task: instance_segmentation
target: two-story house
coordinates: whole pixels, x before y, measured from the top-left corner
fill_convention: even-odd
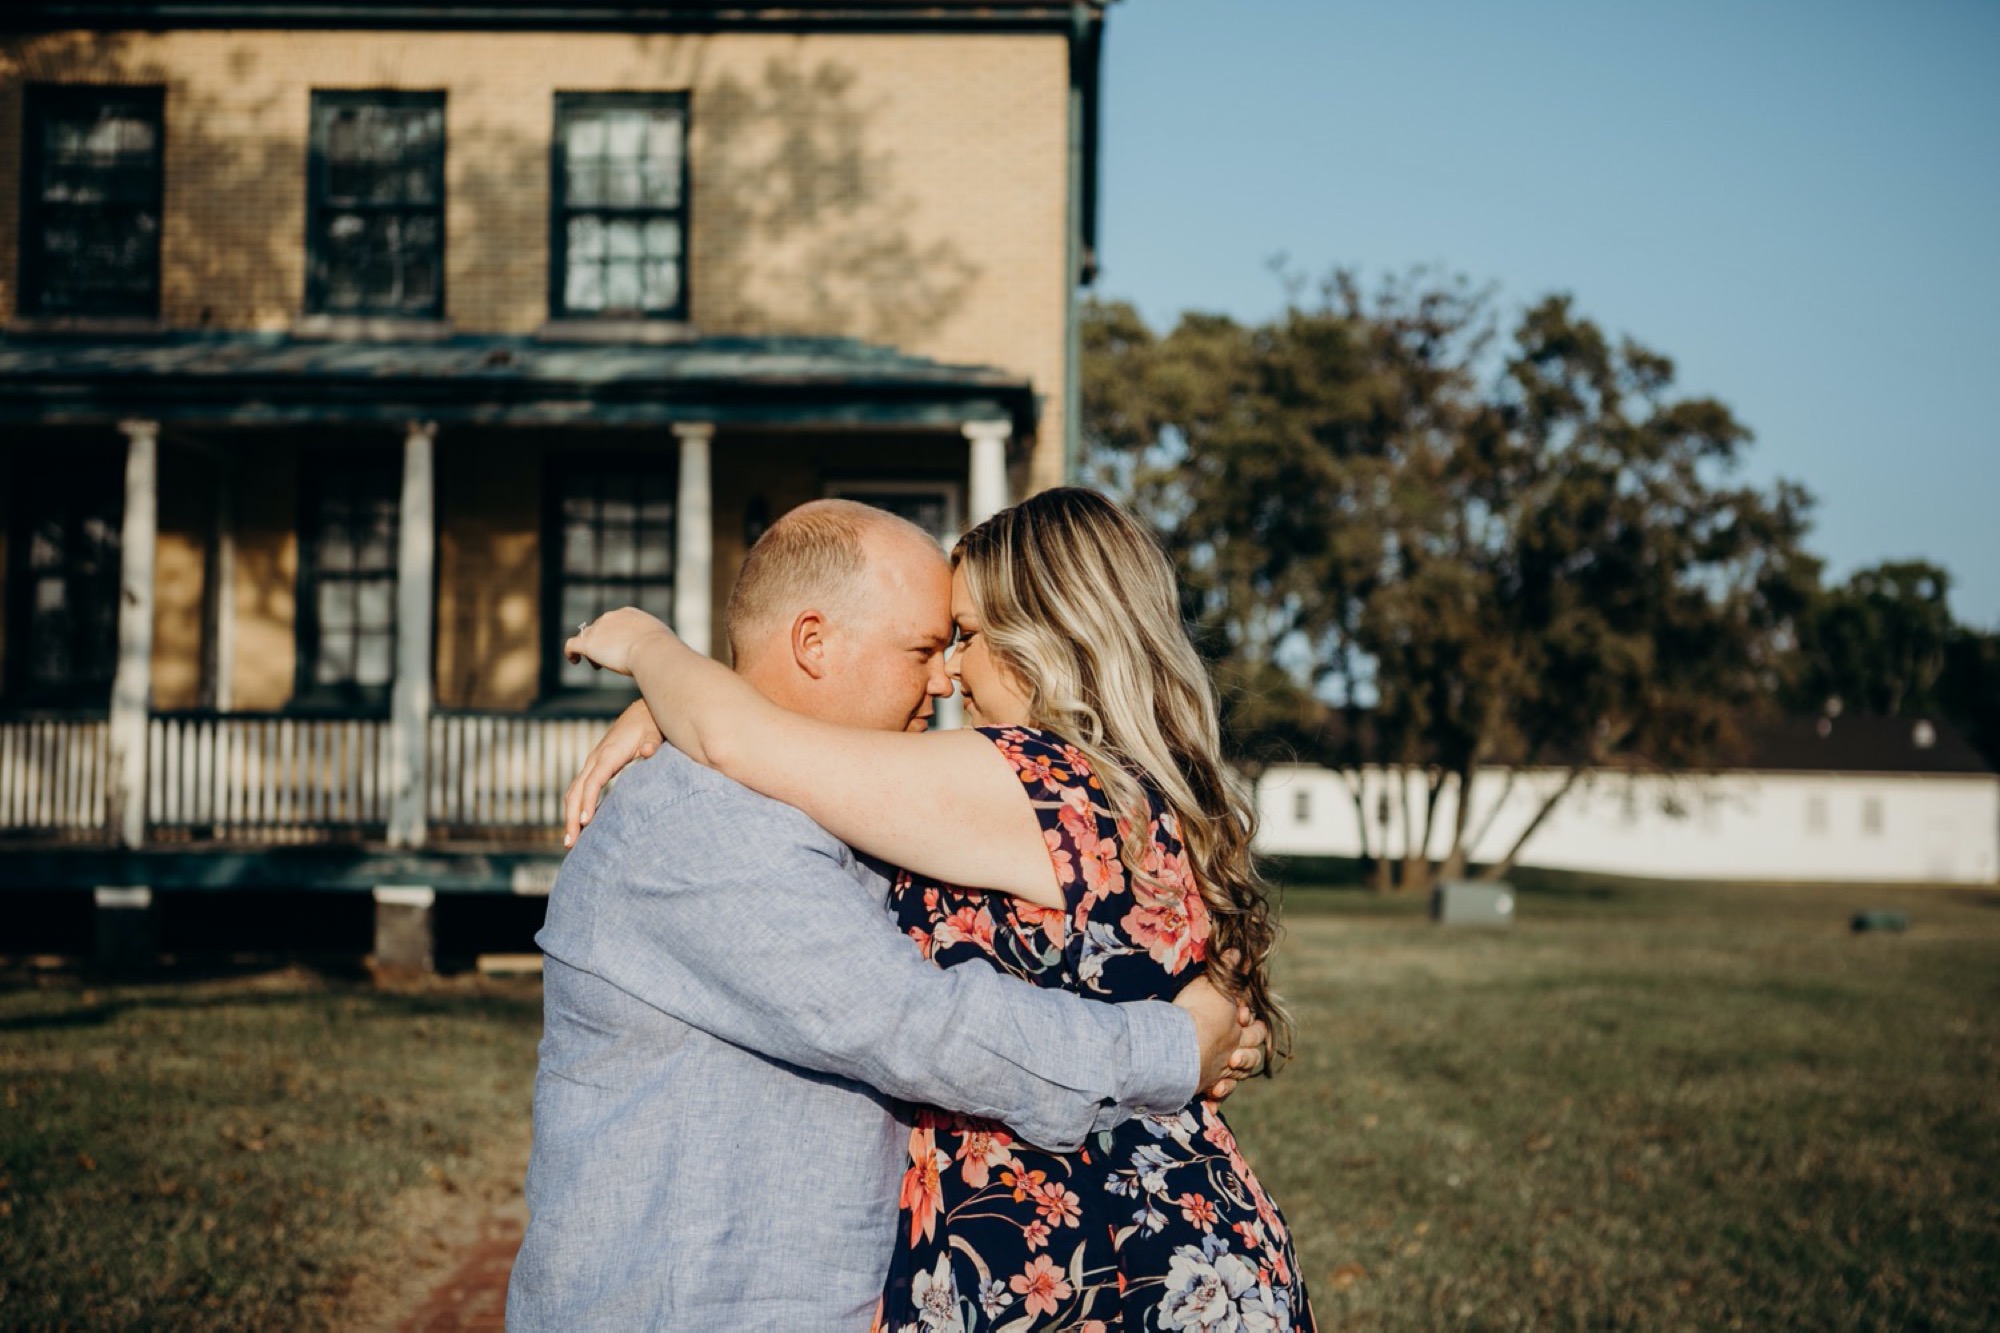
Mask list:
[[[718,610],[746,547],[776,514],[817,495],[852,495],[908,513],[946,539],[1018,495],[1062,479],[1075,435],[1075,295],[1092,268],[1100,4],[1022,0],[401,4],[378,0],[23,0],[0,18],[0,887],[94,889],[101,911],[144,923],[160,892],[249,885],[375,891],[385,911],[422,911],[437,891],[534,891],[553,879],[558,793],[621,694],[559,656],[568,629],[609,607],[637,603],[719,653]]]

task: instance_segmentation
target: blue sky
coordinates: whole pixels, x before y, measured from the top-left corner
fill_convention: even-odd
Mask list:
[[[1954,612],[1965,622],[2000,629],[2000,208],[2000,4],[1992,0],[1748,0],[1662,4],[1457,0],[1122,0],[1108,10],[1098,294],[1130,300],[1162,331],[1186,308],[1266,319],[1284,300],[1266,262],[1280,252],[1313,276],[1343,265],[1372,278],[1424,262],[1496,284],[1509,312],[1553,290],[1573,293],[1583,314],[1676,359],[1681,392],[1718,396],[1756,433],[1745,475],[1800,480],[1818,499],[1812,543],[1834,578],[1881,559],[1927,557],[1952,571]]]

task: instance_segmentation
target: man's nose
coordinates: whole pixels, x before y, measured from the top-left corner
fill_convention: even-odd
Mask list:
[[[944,654],[940,654],[932,663],[927,684],[927,693],[932,696],[941,697],[949,696],[953,692],[956,674],[948,670]]]

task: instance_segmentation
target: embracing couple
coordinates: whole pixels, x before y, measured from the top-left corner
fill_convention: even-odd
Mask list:
[[[1183,629],[1169,564],[1132,516],[1091,491],[1058,488],[1002,512],[964,536],[948,562],[928,535],[890,514],[838,500],[791,511],[752,548],[727,609],[733,671],[688,648],[649,615],[618,610],[579,630],[567,652],[634,677],[643,695],[601,741],[565,798],[573,846],[551,895],[544,931],[545,1008],[527,1194],[531,1219],[509,1288],[509,1327],[616,1329],[1305,1329],[1314,1326],[1290,1236],[1219,1113],[1216,1102],[1287,1046],[1288,1025],[1267,984],[1274,927],[1250,858],[1250,812],[1220,759],[1214,694]],[[971,729],[923,736],[934,701],[957,686]],[[607,777],[639,758],[601,804]]]

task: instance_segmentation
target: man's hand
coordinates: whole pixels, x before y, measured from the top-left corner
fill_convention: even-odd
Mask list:
[[[567,787],[563,800],[565,819],[563,846],[572,847],[582,827],[588,824],[606,784],[619,772],[634,761],[649,758],[656,753],[664,738],[642,698],[633,703],[618,717],[586,758],[583,766]]]
[[[1217,1100],[1228,1097],[1242,1078],[1254,1076],[1263,1066],[1268,1029],[1245,1005],[1229,999],[1203,975],[1181,990],[1173,1003],[1189,1012],[1194,1021],[1202,1055],[1201,1094]]]

